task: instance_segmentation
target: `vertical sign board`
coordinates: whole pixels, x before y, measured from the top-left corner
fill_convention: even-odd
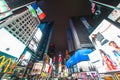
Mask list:
[[[112,21],[116,21],[120,23],[120,10],[115,9],[109,14],[108,18],[112,20]],[[117,7],[120,8],[120,4],[118,4]]]

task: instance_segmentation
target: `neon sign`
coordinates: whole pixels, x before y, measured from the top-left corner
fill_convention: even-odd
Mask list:
[[[11,66],[10,64],[12,63],[12,59],[11,58],[7,58],[7,60],[5,56],[1,56],[0,58],[1,60],[0,64],[0,68],[2,68],[5,64],[5,67],[3,71],[4,73],[7,72],[7,71],[10,66],[10,71],[9,69],[8,73],[12,73],[13,69],[16,67],[17,63],[18,62],[14,62]]]

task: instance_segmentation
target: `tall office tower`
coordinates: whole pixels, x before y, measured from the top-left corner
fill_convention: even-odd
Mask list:
[[[4,28],[3,27],[6,29],[14,36],[19,40],[26,45],[28,45],[31,38],[36,31],[38,26],[40,22],[38,18],[32,15],[32,14],[27,8],[26,10],[18,14],[11,17],[7,20],[5,21],[7,22],[2,23],[0,26],[0,28]]]

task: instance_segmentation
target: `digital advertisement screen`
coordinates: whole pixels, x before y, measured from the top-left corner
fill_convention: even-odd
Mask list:
[[[0,0],[0,13],[2,13],[10,10],[10,9],[5,0]]]
[[[89,61],[89,58],[88,53],[89,55],[92,51],[92,49],[79,49],[81,50],[77,50],[74,54],[75,55],[73,55],[67,60],[66,64],[67,68],[68,68],[78,63],[78,62]]]
[[[7,17],[13,14],[12,13],[12,12],[9,11],[10,9],[5,0],[0,0],[0,14],[1,12],[0,16],[0,20],[2,20]],[[10,12],[7,12],[8,11]],[[4,13],[5,12],[7,13]]]
[[[38,45],[42,37],[42,33],[40,29],[41,28],[38,28],[35,34],[30,42],[29,47],[32,51],[36,52]]]
[[[30,41],[29,47],[32,51],[36,52],[37,48],[37,45],[33,39]]]
[[[115,9],[109,14],[108,18],[112,20],[113,21],[115,21],[119,19],[120,17],[120,10]],[[120,4],[118,4],[117,7],[120,8]]]
[[[34,36],[35,41],[38,43],[39,43],[42,37],[42,33],[40,29],[41,28],[38,28]]]
[[[17,58],[19,58],[22,53],[24,50],[26,46],[20,41],[11,34],[4,28],[0,29],[0,38],[1,36],[0,43],[0,51],[1,51],[8,54]],[[4,33],[4,37],[3,35]]]
[[[98,51],[99,50],[96,50],[90,54],[89,55],[89,56],[91,63],[95,66],[99,73],[103,73],[107,72],[106,67],[103,62],[101,56]]]
[[[25,53],[24,51],[21,57],[20,56],[19,64],[23,66],[27,66],[30,59],[32,55],[31,54],[29,51],[25,51]]]
[[[78,70],[81,72],[82,71],[90,71],[90,69],[89,69],[91,66],[90,61],[84,61],[77,63]]]
[[[37,74],[41,74],[42,66],[43,68],[43,63],[39,62],[38,63],[34,63],[31,73],[33,75]]]
[[[89,37],[94,46],[95,46],[96,50],[90,54],[89,55],[90,61],[95,65],[98,70],[99,73],[111,72],[115,71],[119,71],[120,69],[120,30],[119,28],[108,21],[104,19],[98,26],[91,34]]]
[[[45,64],[45,66],[44,71],[47,72],[48,72],[50,65],[49,64]]]
[[[110,41],[111,40],[115,37],[120,35],[120,29],[119,28],[108,21],[104,19],[98,26],[90,35],[89,37],[91,41],[95,47],[95,48],[99,48]]]
[[[109,44],[107,44],[102,47],[100,48],[102,49],[98,49],[93,52],[90,54],[89,53],[90,61],[91,61],[93,65],[95,65],[97,70],[98,70],[99,73],[103,73],[116,71],[120,71],[120,53],[116,52],[113,51],[115,51],[113,47],[112,49],[111,45],[110,47]]]
[[[20,76],[23,76],[26,70],[26,67],[17,66],[15,67],[16,73],[17,75],[19,73]]]
[[[116,70],[119,71],[120,69],[120,37],[118,36],[116,36],[106,44],[101,48],[103,51],[108,57],[111,61],[112,63],[113,61],[113,66],[111,62],[111,64],[114,68],[114,64],[116,69],[115,70],[116,72]],[[111,70],[110,69],[110,71],[111,71]],[[113,71],[114,71],[114,70],[113,70]]]

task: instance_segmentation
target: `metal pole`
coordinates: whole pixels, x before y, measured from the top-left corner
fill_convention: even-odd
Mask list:
[[[104,6],[114,9],[120,10],[120,8],[116,7],[106,4],[100,2],[94,1],[91,2]]]

